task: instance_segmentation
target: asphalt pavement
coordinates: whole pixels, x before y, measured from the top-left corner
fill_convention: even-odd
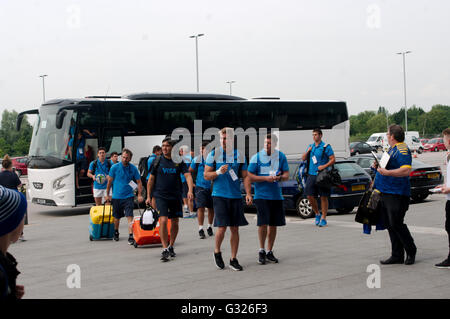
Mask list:
[[[135,248],[127,244],[127,226],[124,218],[120,227],[121,237],[119,242],[108,240],[90,242],[89,237],[89,208],[56,208],[29,204],[29,225],[25,226],[24,236],[28,240],[11,245],[9,251],[18,259],[20,273],[17,283],[25,286],[25,298],[69,298],[90,299],[179,298],[224,299],[267,298],[307,299],[342,298],[450,298],[450,270],[437,269],[432,266],[446,258],[448,251],[448,239],[444,227],[445,214],[444,210],[445,196],[435,194],[429,196],[423,203],[411,204],[405,220],[409,226],[418,248],[416,263],[410,266],[400,265],[383,266],[378,262],[390,256],[390,243],[387,231],[374,231],[369,235],[363,234],[361,225],[354,221],[354,213],[340,215],[331,210],[328,220],[328,226],[323,228],[315,227],[313,219],[304,220],[291,213],[287,215],[287,226],[279,228],[274,254],[281,260],[278,264],[259,265],[257,231],[255,214],[250,212],[245,215],[250,225],[240,228],[240,243],[238,259],[244,270],[239,273],[228,268],[220,270],[215,267],[213,255],[214,238],[199,239],[196,219],[180,219],[180,231],[175,248],[177,257],[165,264],[160,261],[161,246]],[[444,152],[436,154],[419,154],[419,160],[444,167]],[[227,233],[222,248],[224,259],[227,266],[230,255],[229,233]]]

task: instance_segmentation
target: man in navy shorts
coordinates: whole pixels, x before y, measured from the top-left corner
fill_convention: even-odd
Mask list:
[[[254,200],[257,210],[257,216],[258,236],[260,244],[258,259],[258,264],[265,264],[267,260],[278,264],[278,260],[273,253],[273,248],[277,232],[277,226],[283,226],[286,224],[281,189],[278,183],[280,181],[284,181],[289,179],[289,168],[286,157],[283,153],[275,149],[277,145],[278,139],[275,134],[268,134],[265,139],[264,144],[264,149],[253,156],[248,167],[248,174],[251,181],[255,183],[255,193]],[[265,245],[266,239],[268,239],[268,251],[266,254]]]
[[[208,144],[208,142],[203,142],[200,148],[200,155],[194,158],[194,159],[191,163],[189,170],[191,174],[196,172],[197,174],[195,182],[195,198],[197,206],[197,216],[199,228],[199,235],[201,239],[205,239],[206,237],[203,225],[204,225],[205,209],[208,208],[208,225],[207,232],[209,236],[213,236],[212,226],[214,218],[214,214],[213,201],[211,193],[211,182],[204,179],[205,159],[207,158],[206,147]]]
[[[305,193],[309,201],[316,216],[315,221],[316,226],[323,227],[327,225],[326,216],[327,218],[328,204],[328,199],[330,195],[330,189],[317,186],[316,183],[317,174],[335,163],[335,157],[331,145],[325,144],[322,140],[323,135],[321,129],[317,128],[313,130],[313,137],[314,143],[309,145],[306,152],[302,157],[303,161],[309,160],[308,175],[306,182]],[[318,204],[316,199],[320,195],[322,215],[319,213]]]
[[[134,244],[134,240],[133,236],[132,227],[134,215],[133,213],[134,203],[134,190],[138,188],[138,201],[143,202],[144,200],[142,196],[142,185],[137,167],[130,163],[132,156],[132,152],[128,149],[124,148],[122,152],[122,159],[121,163],[113,165],[109,171],[107,189],[108,200],[112,201],[115,229],[114,240],[119,241],[119,231],[120,219],[127,216],[129,236],[128,241],[130,245]],[[111,197],[111,186],[113,191]]]
[[[241,157],[238,151],[233,148],[234,136],[234,132],[232,128],[223,128],[220,132],[220,140],[221,148],[212,151],[207,158],[204,176],[206,180],[213,180],[213,202],[215,215],[214,226],[218,228],[215,237],[215,247],[214,254],[216,266],[222,270],[225,266],[221,253],[221,247],[227,227],[230,227],[231,235],[230,239],[231,251],[230,268],[236,271],[244,270],[236,258],[239,244],[239,226],[249,225],[244,215],[242,198],[240,188],[240,175],[244,180],[247,206],[252,203],[251,188],[251,184],[247,174],[247,165],[243,156]]]
[[[193,201],[193,183],[191,174],[189,173],[187,165],[182,161],[179,163],[175,163],[172,158],[172,150],[175,142],[169,138],[165,138],[162,143],[162,155],[156,157],[152,164],[152,167],[147,185],[147,198],[146,202],[149,206],[151,202],[150,193],[155,198],[157,209],[159,212],[160,233],[163,249],[161,256],[161,261],[166,262],[175,257],[174,245],[176,240],[179,229],[179,217],[183,217],[182,206],[182,187],[180,175],[183,174],[186,179],[188,190],[187,198]],[[168,219],[171,219],[170,242],[168,236]]]

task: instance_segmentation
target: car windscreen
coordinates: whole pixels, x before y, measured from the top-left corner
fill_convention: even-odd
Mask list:
[[[366,176],[366,172],[358,165],[356,163],[348,162],[344,162],[340,163],[336,163],[335,166],[339,172],[341,178],[349,178],[357,176]]]

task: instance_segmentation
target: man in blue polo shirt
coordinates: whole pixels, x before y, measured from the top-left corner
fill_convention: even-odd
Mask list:
[[[284,181],[289,179],[289,168],[286,157],[283,153],[275,149],[277,145],[277,136],[273,134],[268,134],[265,139],[264,144],[264,149],[252,157],[248,169],[248,174],[251,181],[255,183],[255,193],[254,200],[257,210],[257,218],[258,234],[260,245],[258,264],[265,264],[267,260],[278,263],[278,259],[273,255],[273,248],[277,232],[277,226],[283,226],[286,224],[281,189],[278,183],[280,181]],[[266,255],[265,246],[266,239],[268,239],[268,251]]]
[[[204,175],[205,179],[213,181],[213,202],[215,215],[214,226],[218,228],[215,237],[215,247],[214,254],[216,266],[220,269],[224,269],[225,265],[222,258],[221,247],[227,227],[230,227],[231,236],[230,237],[231,251],[230,268],[236,271],[244,270],[236,258],[239,244],[239,226],[249,225],[244,215],[239,176],[240,174],[244,180],[244,184],[246,193],[246,202],[248,206],[252,203],[251,188],[251,184],[247,174],[247,166],[244,156],[240,156],[239,151],[233,148],[234,132],[232,128],[224,128],[219,132],[221,148],[212,151],[207,157]]]
[[[199,227],[199,235],[201,239],[205,239],[206,237],[203,227],[204,221],[205,208],[209,209],[208,210],[208,225],[207,232],[209,236],[213,236],[212,226],[214,218],[214,213],[213,202],[211,194],[211,181],[204,179],[205,159],[207,158],[206,147],[209,143],[206,141],[201,144],[200,150],[200,155],[194,158],[190,166],[189,170],[191,174],[196,172],[197,174],[195,182],[195,198],[197,206],[197,216]]]
[[[130,150],[125,148],[122,152],[122,161],[112,166],[109,172],[107,188],[108,199],[112,201],[113,209],[113,214],[115,225],[115,231],[114,240],[119,241],[119,229],[120,219],[123,217],[127,217],[129,234],[128,242],[130,245],[134,244],[132,229],[133,220],[134,216],[133,212],[134,204],[134,190],[138,188],[138,201],[143,203],[144,199],[142,196],[142,183],[140,179],[140,175],[137,167],[130,163],[133,154]],[[111,188],[112,186],[112,197],[110,194]]]
[[[108,194],[106,193],[107,183],[107,178],[110,169],[112,165],[106,158],[106,149],[103,147],[99,147],[98,152],[98,158],[90,163],[89,169],[87,175],[88,177],[92,178],[94,182],[93,189],[93,195],[95,202],[97,206],[102,205],[103,199],[106,199]]]
[[[386,260],[380,261],[381,264],[400,264],[410,265],[414,264],[417,248],[406,224],[404,224],[404,217],[409,207],[410,193],[410,183],[409,176],[411,169],[412,158],[410,150],[404,142],[405,136],[403,128],[398,125],[391,125],[388,130],[387,139],[390,146],[388,153],[390,156],[389,160],[385,168],[378,167],[377,172],[375,177],[374,188],[381,192],[381,209],[384,219],[385,225],[388,230],[392,246],[392,252],[391,257]],[[407,255],[405,261],[405,250]]]
[[[314,143],[309,145],[306,152],[302,157],[302,161],[309,161],[308,171],[308,175],[304,192],[308,199],[316,216],[315,220],[315,224],[320,227],[323,227],[327,225],[326,216],[327,218],[328,204],[328,199],[330,195],[330,189],[317,186],[316,183],[317,174],[335,163],[335,157],[331,145],[325,144],[322,140],[323,133],[320,128],[313,129],[313,137]],[[319,212],[318,205],[316,197],[320,195],[322,215]]]

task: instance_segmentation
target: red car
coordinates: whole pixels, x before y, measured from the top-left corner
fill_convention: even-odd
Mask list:
[[[13,157],[15,158],[11,158],[13,166],[18,176],[27,175],[27,157]]]
[[[427,151],[433,151],[437,152],[441,150],[445,151],[446,149],[443,139],[444,138],[432,138],[434,139],[430,139],[424,146],[424,150]]]
[[[418,140],[420,141],[422,145],[424,145],[430,140],[428,139],[422,139]]]

